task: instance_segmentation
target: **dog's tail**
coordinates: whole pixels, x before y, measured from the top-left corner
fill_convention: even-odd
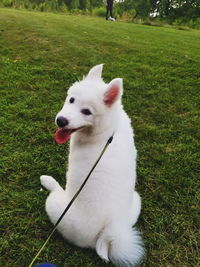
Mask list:
[[[101,233],[97,241],[96,246],[96,250],[99,256],[104,260],[108,262],[110,260],[114,265],[122,267],[131,267],[139,264],[144,256],[145,252],[143,244],[142,239],[139,232],[135,228],[127,227],[122,227],[122,225],[113,225],[111,226],[107,226]]]

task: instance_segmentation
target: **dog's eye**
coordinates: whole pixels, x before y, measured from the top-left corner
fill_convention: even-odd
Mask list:
[[[87,115],[91,115],[92,114],[90,110],[88,109],[82,109],[81,112],[82,114]]]
[[[74,103],[75,100],[72,96],[69,100],[70,103]]]

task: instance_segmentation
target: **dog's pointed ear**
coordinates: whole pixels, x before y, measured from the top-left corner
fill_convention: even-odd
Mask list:
[[[113,79],[108,85],[106,92],[104,94],[104,103],[109,107],[119,99],[120,99],[121,96],[123,91],[123,80],[120,78],[115,78],[117,79]]]
[[[103,64],[99,64],[99,65],[94,66],[89,72],[85,79],[91,80],[94,79],[101,79],[102,72],[103,68]]]

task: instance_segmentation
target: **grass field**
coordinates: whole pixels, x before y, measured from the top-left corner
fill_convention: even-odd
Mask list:
[[[1,207],[0,226],[0,266],[27,266],[49,233],[51,226],[44,209],[47,192],[40,192],[39,175],[44,174],[52,175],[64,186],[68,145],[57,145],[54,140],[55,127],[53,119],[61,107],[70,84],[82,76],[95,64],[104,63],[104,77],[107,82],[116,77],[122,77],[124,81],[124,91],[123,104],[133,123],[138,153],[138,174],[137,189],[142,196],[143,204],[142,213],[137,226],[143,233],[147,254],[143,267],[156,266],[169,267],[200,266],[198,261],[199,227],[199,178],[198,171],[200,160],[199,147],[200,125],[199,107],[200,99],[200,31],[183,31],[167,28],[152,27],[121,22],[111,23],[100,18],[0,9],[0,87],[1,91],[0,104],[0,150],[1,154],[0,185],[0,203]],[[68,243],[56,232],[37,262],[51,262],[60,267],[91,267],[112,266],[103,264],[93,251],[77,248]]]

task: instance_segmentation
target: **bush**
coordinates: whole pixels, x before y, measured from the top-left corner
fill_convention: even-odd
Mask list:
[[[12,7],[13,5],[13,1],[11,0],[3,0],[3,5],[6,7]]]
[[[92,15],[100,17],[104,17],[105,19],[106,15],[106,6],[102,7],[96,8],[93,8],[91,14],[92,12]],[[117,8],[114,8],[113,11],[113,16],[114,18],[118,18],[119,16]]]
[[[187,22],[186,25],[189,27],[196,29],[200,29],[200,18],[195,18],[197,19],[192,19]]]
[[[67,7],[63,2],[61,6],[59,6],[59,11],[65,13],[69,12],[68,11],[68,8]]]
[[[92,9],[92,15],[101,17],[105,17],[106,15],[106,8],[104,7],[98,7],[100,8],[96,8]]]
[[[185,26],[185,31],[187,27],[196,29],[200,29],[200,18],[191,19],[189,20],[185,20],[185,18],[177,18],[179,19],[175,19],[172,23],[173,26],[179,26],[179,29],[183,29]]]

